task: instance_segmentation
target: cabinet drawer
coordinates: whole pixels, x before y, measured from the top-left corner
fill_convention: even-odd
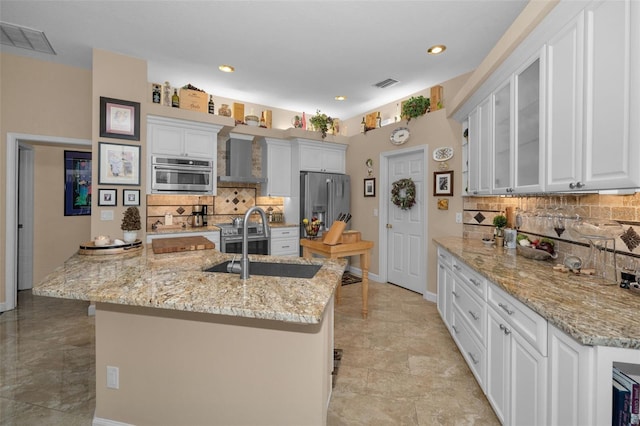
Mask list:
[[[289,238],[287,239],[281,239],[271,240],[271,255],[277,256],[280,255],[299,255],[299,238]]]
[[[452,266],[456,276],[464,283],[468,285],[468,288],[480,297],[484,301],[486,301],[487,283],[485,278],[470,268],[464,263],[454,258]]]
[[[446,250],[440,247],[438,247],[437,252],[438,258],[438,262],[451,269],[452,265],[452,255]]]
[[[495,284],[491,283],[488,290],[488,302],[507,322],[515,330],[544,356],[547,356],[547,321],[532,310],[499,288]]]
[[[289,238],[299,238],[299,227],[281,227],[275,228],[271,227],[271,236],[272,240],[274,239]]]
[[[454,306],[452,314],[452,328],[454,338],[462,354],[481,388],[484,389],[485,385],[486,371],[486,350],[473,336],[469,329],[470,328],[460,311]]]
[[[480,300],[471,292],[466,289],[466,285],[460,285],[456,279],[453,284],[452,297],[452,302],[454,306],[458,308],[460,314],[465,317],[473,333],[483,346],[485,345],[486,325],[486,303]]]

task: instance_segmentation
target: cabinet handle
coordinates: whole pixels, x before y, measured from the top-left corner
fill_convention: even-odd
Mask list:
[[[445,259],[447,257],[441,254],[439,254],[439,256],[441,259]]]
[[[508,306],[505,305],[501,303],[499,303],[498,306],[500,307],[510,315],[513,315],[514,313],[514,311],[509,309]]]
[[[578,188],[582,188],[586,185],[579,181],[576,183],[576,187]]]
[[[461,271],[460,265],[459,267],[456,263],[455,265],[454,263],[453,268],[459,271],[460,269]]]
[[[288,245],[284,246],[281,247],[283,248],[290,248],[290,246]]]
[[[470,280],[472,283],[478,287],[480,286],[480,283],[475,280],[476,279],[470,278]]]
[[[280,233],[283,235],[287,235],[291,233],[288,231],[284,231]]]
[[[470,352],[468,352],[468,354],[472,360],[474,364],[478,364],[479,361],[477,360],[476,359],[474,355]]]
[[[477,321],[478,319],[479,321],[479,316],[472,311],[470,310],[468,310],[469,314],[471,315],[473,319]]]
[[[451,325],[451,327],[457,335],[459,332],[455,325]]]
[[[451,291],[451,293],[455,296],[453,297],[457,297],[456,298],[460,296],[454,291]]]

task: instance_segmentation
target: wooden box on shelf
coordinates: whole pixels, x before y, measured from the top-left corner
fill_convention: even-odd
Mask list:
[[[430,111],[434,111],[438,110],[442,108],[443,90],[442,86],[437,85],[430,89]]]
[[[232,109],[233,114],[233,118],[237,121],[239,121],[244,122],[245,118],[244,114],[245,112],[244,104],[235,102],[233,104],[233,111]]]
[[[181,88],[179,92],[180,104],[180,109],[184,109],[206,113],[208,109],[208,97],[207,93],[198,91]]]

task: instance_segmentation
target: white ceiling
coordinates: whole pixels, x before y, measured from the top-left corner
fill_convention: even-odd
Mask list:
[[[148,81],[161,83],[168,80],[173,86],[191,84],[214,95],[291,110],[312,113],[319,109],[333,117],[350,118],[475,69],[525,6],[526,0],[367,1],[189,1],[183,0],[161,1],[74,0],[70,1],[0,0],[0,21],[44,31],[57,54],[49,55],[1,45],[1,51],[91,69],[93,47],[148,60]],[[425,49],[435,44],[446,44],[447,52],[438,56],[428,56]],[[399,80],[399,84],[383,89],[372,87],[375,83],[388,78]],[[232,64],[237,72],[228,74],[218,71],[218,64]],[[336,95],[346,95],[348,99],[342,102],[333,100]]]

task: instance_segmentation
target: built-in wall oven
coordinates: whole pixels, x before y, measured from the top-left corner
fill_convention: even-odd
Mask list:
[[[221,224],[216,224],[220,229],[220,245],[219,250],[224,253],[242,253],[243,235],[243,227],[237,227],[232,224],[226,223]],[[261,223],[256,222],[252,222],[247,225],[248,232],[247,236],[248,244],[248,254],[270,255],[270,238],[264,235],[263,227]]]
[[[181,157],[152,156],[152,164],[151,189],[152,193],[212,193],[213,187],[213,160]]]

